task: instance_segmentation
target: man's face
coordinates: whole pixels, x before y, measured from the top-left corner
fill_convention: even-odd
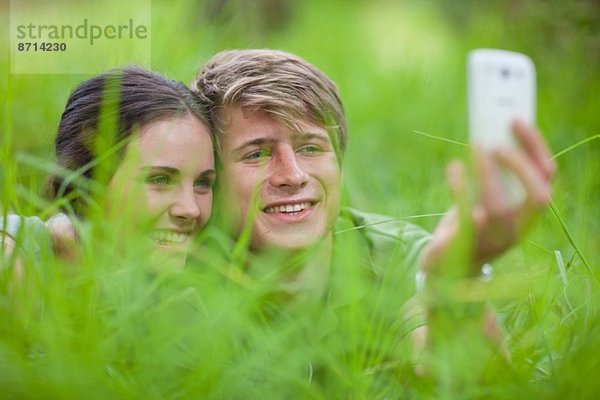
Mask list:
[[[233,228],[235,234],[239,235],[247,222],[252,220],[252,210],[255,214],[251,236],[251,248],[256,249],[270,248],[301,249],[331,235],[332,227],[339,213],[342,175],[333,145],[325,128],[298,120],[299,131],[293,130],[263,112],[246,113],[239,107],[231,107],[226,110],[225,120],[227,124],[221,136],[221,152],[222,170],[219,175],[220,185],[220,207],[225,217]]]

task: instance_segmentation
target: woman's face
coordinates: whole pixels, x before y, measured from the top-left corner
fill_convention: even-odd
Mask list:
[[[108,206],[116,221],[122,222],[141,230],[156,246],[159,251],[184,256],[193,238],[204,226],[211,215],[212,201],[212,188],[215,178],[214,156],[211,138],[207,127],[191,115],[187,115],[153,122],[143,126],[134,140],[128,144],[125,156],[110,182]]]

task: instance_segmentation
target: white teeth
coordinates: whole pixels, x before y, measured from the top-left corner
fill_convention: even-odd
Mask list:
[[[263,210],[267,213],[275,213],[279,212],[284,213],[289,213],[298,212],[303,210],[311,206],[313,204],[310,202],[302,202],[300,203],[288,204],[276,206],[268,207]]]
[[[160,244],[165,245],[174,244],[178,244],[184,242],[190,235],[183,233],[178,233],[170,231],[153,231],[149,233],[151,239]]]

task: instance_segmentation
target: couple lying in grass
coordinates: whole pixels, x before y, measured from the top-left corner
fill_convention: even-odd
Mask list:
[[[430,312],[446,301],[437,282],[478,276],[482,266],[520,241],[550,200],[551,182],[555,168],[546,145],[536,129],[515,120],[514,133],[521,148],[504,148],[490,153],[474,150],[477,178],[477,200],[469,205],[464,164],[454,161],[447,167],[447,180],[455,202],[431,235],[414,225],[341,207],[343,160],[348,138],[346,119],[337,86],[321,71],[297,56],[274,50],[238,50],[221,52],[208,61],[193,81],[191,90],[180,83],[138,68],[114,69],[81,83],[72,94],[61,118],[55,143],[58,170],[47,185],[47,192],[65,212],[45,222],[33,217],[8,216],[2,224],[5,259],[11,259],[17,275],[24,273],[17,251],[15,257],[7,257],[15,250],[53,252],[59,257],[77,260],[78,230],[84,229],[86,214],[106,215],[117,235],[124,229],[144,235],[156,261],[182,268],[196,236],[210,223],[254,254],[276,253],[304,261],[289,279],[298,283],[295,295],[302,292],[303,282],[311,281],[316,298],[327,298],[331,265],[335,265],[337,231],[354,229],[366,253],[364,262],[375,280],[385,280],[388,273],[414,282],[418,274],[429,293]],[[526,193],[523,202],[512,204],[500,176],[500,168],[514,173]],[[492,315],[483,311],[476,316],[487,335],[498,335]],[[453,262],[458,251],[464,252],[461,266]]]

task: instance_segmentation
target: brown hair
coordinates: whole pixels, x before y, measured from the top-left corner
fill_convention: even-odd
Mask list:
[[[63,169],[63,173],[51,175],[44,191],[46,196],[52,199],[65,198],[62,209],[80,214],[86,210],[90,193],[89,184],[97,167],[103,160],[104,154],[100,154],[93,148],[100,137],[101,125],[112,118],[114,123],[107,139],[116,146],[117,155],[122,157],[127,140],[135,130],[149,123],[159,120],[188,115],[192,115],[201,122],[209,126],[205,105],[183,83],[168,79],[161,75],[138,67],[129,66],[110,70],[87,80],[78,85],[69,97],[60,121],[55,142],[55,152],[58,166]],[[117,157],[115,165],[105,166],[109,169],[108,178],[112,177],[121,158]]]
[[[347,125],[342,103],[337,87],[329,77],[308,62],[292,54],[276,50],[264,49],[254,50],[229,50],[218,53],[208,61],[193,81],[191,87],[208,105],[209,117],[213,128],[220,134],[224,132],[223,125],[227,122],[220,111],[229,106],[238,106],[251,111],[265,111],[278,120],[295,127],[297,120],[303,120],[323,127],[329,131],[333,143],[339,156],[343,154],[347,141]]]

